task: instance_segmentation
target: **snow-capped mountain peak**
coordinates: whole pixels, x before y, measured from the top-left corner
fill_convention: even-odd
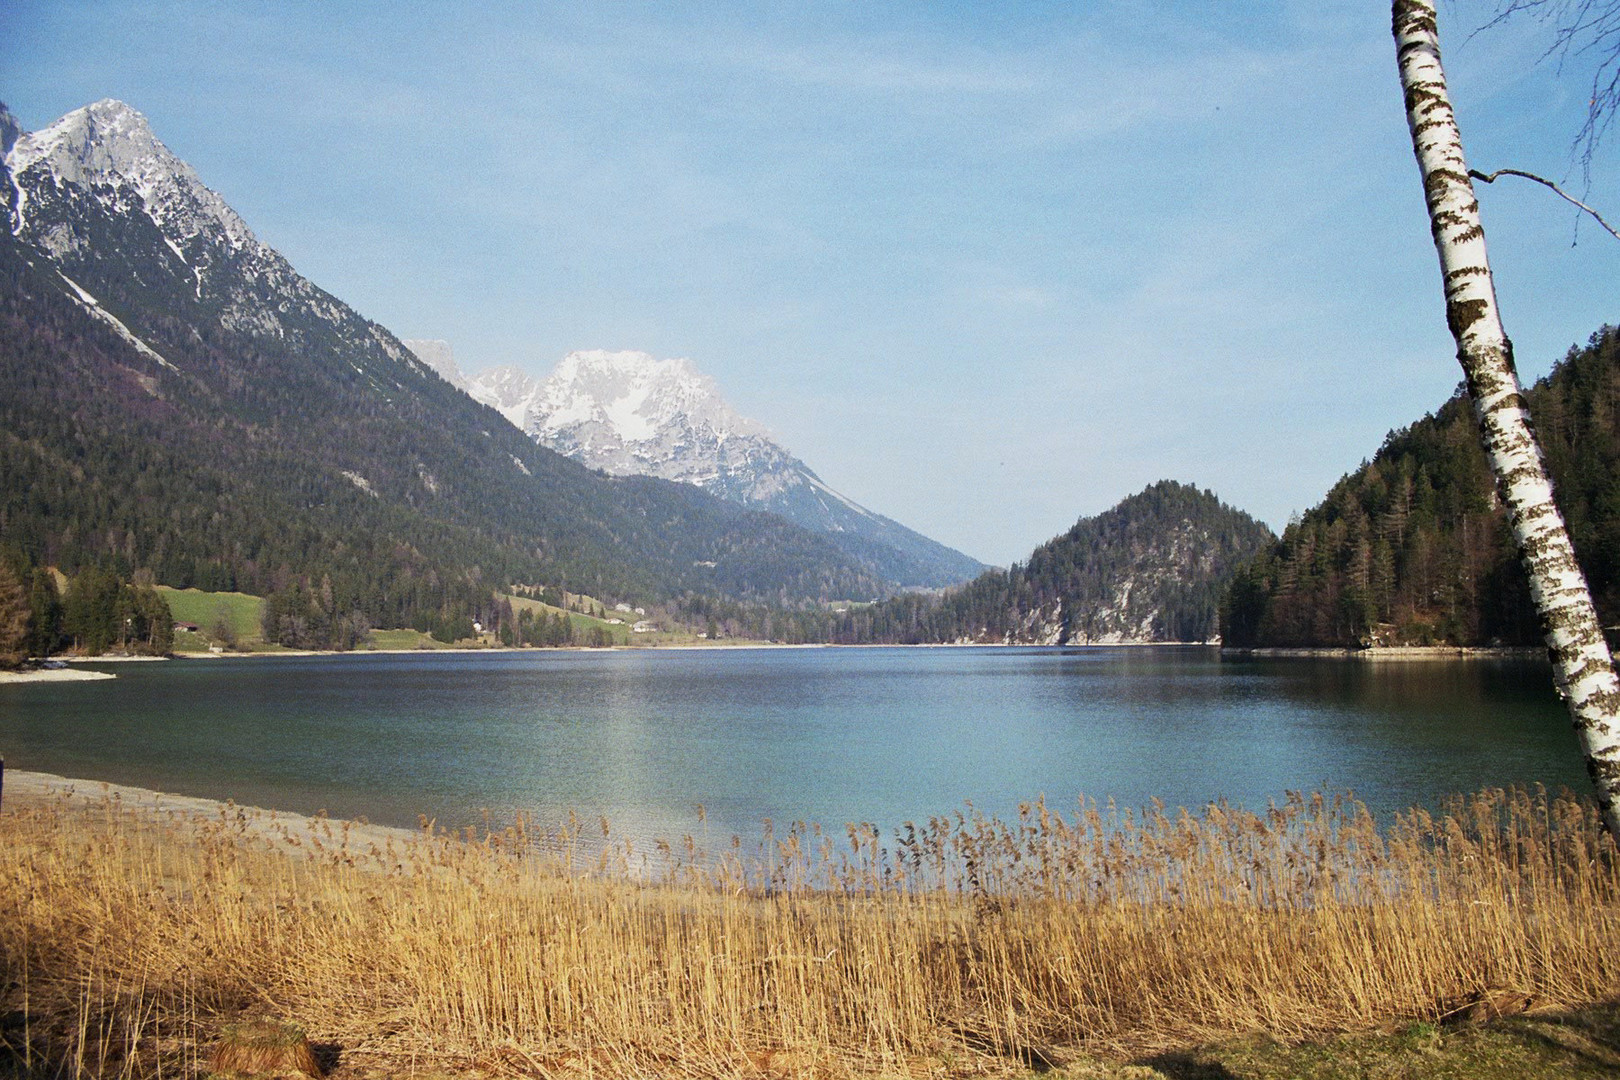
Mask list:
[[[159,296],[203,304],[221,328],[304,348],[335,334],[349,344],[379,353],[395,369],[408,357],[393,337],[296,273],[284,257],[257,239],[241,218],[154,134],[144,115],[122,102],[106,98],[69,113],[35,133],[18,134],[4,158],[12,185],[10,232],[57,263],[63,274],[94,292],[111,314]],[[412,373],[390,369],[388,379]]]
[[[731,501],[774,513],[828,536],[883,577],[907,585],[937,586],[967,579],[983,568],[980,564],[861,506],[829,487],[803,462],[773,440],[766,426],[737,412],[725,399],[714,381],[686,358],[659,358],[642,351],[581,350],[566,355],[547,378],[538,383],[516,367],[495,368],[474,376],[463,375],[444,342],[416,341],[406,343],[446,379],[499,410],[541,444],[614,476],[645,475],[692,484]]]
[[[720,444],[733,437],[770,438],[765,426],[741,416],[724,400],[714,382],[684,358],[659,359],[640,351],[586,350],[568,354],[541,385],[535,403],[539,419],[533,432],[543,443],[562,438],[580,439],[582,432],[593,448],[640,448],[645,455],[659,456],[658,444],[674,435],[685,445]]]
[[[115,199],[127,191],[139,197],[145,212],[165,233],[178,232],[177,241],[206,230],[219,233],[236,249],[257,243],[250,229],[220,196],[205,186],[189,165],[177,157],[156,137],[144,115],[119,100],[105,99],[71,112],[37,132],[20,135],[6,155],[6,164],[15,178],[34,170],[48,174],[57,186],[67,182],[91,189],[108,189],[106,197]],[[19,233],[27,224],[27,190],[19,185],[20,202],[12,230]]]

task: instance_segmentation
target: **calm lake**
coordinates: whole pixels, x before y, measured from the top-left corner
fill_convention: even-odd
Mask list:
[[[1586,788],[1576,744],[1545,663],[1491,660],[1369,663],[1327,659],[1224,659],[1212,648],[1064,648],[798,649],[410,654],[108,664],[116,681],[0,686],[0,751],[9,767],[118,782],[307,813],[317,810],[410,826],[421,813],[450,826],[525,812],[553,824],[574,810],[587,820],[608,816],[617,835],[757,834],[762,820],[896,825],[973,806],[1003,816],[1038,794],[1065,812],[1081,794],[1135,808],[1154,798],[1194,808],[1221,797],[1258,809],[1292,789],[1352,790],[1377,813],[1434,801],[1445,794],[1513,783]]]

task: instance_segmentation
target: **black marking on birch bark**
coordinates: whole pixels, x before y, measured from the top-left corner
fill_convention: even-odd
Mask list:
[[[1526,536],[1520,543],[1520,553],[1523,557],[1527,569],[1534,573],[1547,565],[1547,541],[1541,536]],[[1542,596],[1548,593],[1542,588]]]
[[[1549,646],[1549,656],[1558,667],[1564,672],[1563,677],[1566,682],[1566,694],[1585,677],[1566,670],[1571,657],[1580,655],[1580,647],[1569,645],[1562,646]]]
[[[1512,445],[1504,445],[1503,440],[1497,439],[1495,445],[1501,451],[1496,455],[1499,465],[1508,460],[1521,459],[1530,459],[1532,456],[1529,444],[1521,439],[1515,439]],[[1515,465],[1508,468],[1503,475],[1503,480],[1511,486],[1529,481],[1539,481],[1540,473],[1529,460],[1525,460],[1524,464]]]
[[[1581,704],[1577,726],[1606,735],[1612,734],[1613,729],[1607,718],[1613,716],[1620,707],[1620,693],[1603,689],[1592,694]]]
[[[1579,570],[1574,561],[1555,540],[1540,535],[1526,538],[1520,544],[1528,569],[1554,575],[1562,575]],[[1558,593],[1543,589],[1542,594],[1550,601],[1555,599]],[[1534,566],[1529,566],[1530,560],[1534,560]]]
[[[1611,794],[1620,790],[1620,762],[1588,756],[1586,763],[1589,775],[1597,787]]]
[[[1556,537],[1550,537],[1542,546],[1541,567],[1544,571],[1556,574],[1566,574],[1579,571],[1579,567],[1571,552],[1563,545],[1556,542]]]
[[[1502,478],[1505,486],[1512,488],[1521,484],[1527,479],[1539,479],[1541,470],[1531,465],[1524,465],[1504,473]],[[1522,508],[1516,516],[1517,522],[1527,525],[1544,519],[1552,512],[1544,503],[1522,504]]]
[[[1584,645],[1576,643],[1568,648],[1578,662],[1574,667],[1570,677],[1573,684],[1578,684],[1599,673],[1600,668],[1586,653]],[[1589,697],[1581,703],[1584,710],[1590,701]]]
[[[1483,419],[1490,423],[1504,435],[1518,433],[1511,431],[1511,420],[1525,413],[1525,402],[1515,380],[1511,380],[1498,371],[1479,372],[1478,381]]]
[[[1426,192],[1432,195],[1444,186],[1453,185],[1460,187],[1469,187],[1469,183],[1466,172],[1446,167],[1438,167],[1429,172],[1425,180],[1425,186]]]
[[[1462,337],[1468,329],[1485,316],[1490,305],[1487,300],[1458,300],[1447,302],[1447,320],[1454,337]]]
[[[1513,410],[1494,411],[1487,419],[1499,450],[1496,456],[1498,461],[1505,464],[1510,461],[1522,461],[1527,464],[1539,456],[1532,441],[1521,432],[1516,430],[1509,432],[1508,424],[1517,419],[1519,414]]]
[[[1392,19],[1393,31],[1397,37],[1406,37],[1416,34],[1437,35],[1436,17],[1429,5],[1407,0],[1394,0],[1392,7]]]
[[[1407,89],[1404,96],[1409,115],[1424,112],[1424,105],[1432,108],[1445,106],[1446,102],[1442,94],[1430,88],[1430,84],[1415,84]]]
[[[1570,606],[1560,608],[1549,608],[1546,613],[1545,621],[1551,629],[1565,632],[1571,639],[1566,645],[1560,646],[1561,654],[1567,658],[1579,657],[1590,642],[1592,626],[1577,615]]]

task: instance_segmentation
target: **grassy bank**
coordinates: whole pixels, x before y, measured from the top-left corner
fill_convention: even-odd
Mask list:
[[[1378,828],[1356,805],[1301,797],[1260,816],[1214,806],[1198,816],[1151,813],[1143,820],[1087,807],[1065,818],[1037,804],[1009,823],[962,815],[885,839],[859,827],[833,834],[796,827],[751,854],[738,845],[706,853],[688,840],[642,852],[597,827],[376,845],[325,822],[304,833],[234,809],[211,818],[139,814],[114,801],[88,810],[56,802],[0,813],[0,953],[9,976],[0,1007],[5,1045],[39,1075],[196,1075],[223,1024],[262,1014],[301,1025],[351,1075],[981,1076],[1059,1069],[1071,1076],[1131,1075],[1106,1062],[1136,1060],[1167,1076],[1233,1076],[1238,1054],[1310,1054],[1300,1041],[1369,1032],[1336,1057],[1440,1047],[1458,1022],[1585,1006],[1620,993],[1620,867],[1590,808],[1573,800],[1488,791],[1435,818],[1419,812]],[[1300,1067],[1292,1075],[1348,1075]]]
[[[200,632],[177,631],[175,644],[178,651],[204,651],[212,644],[220,644],[218,631],[224,629],[228,634],[227,641],[247,647],[262,643],[261,620],[264,601],[260,597],[234,592],[206,592],[193,588],[183,590],[158,586],[176,622],[196,624]]]

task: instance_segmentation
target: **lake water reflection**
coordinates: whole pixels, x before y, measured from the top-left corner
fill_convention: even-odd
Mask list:
[[[1066,809],[1082,794],[1138,808],[1153,798],[1194,808],[1220,796],[1258,809],[1290,789],[1351,789],[1377,812],[1433,801],[1443,794],[1510,784],[1585,785],[1574,738],[1544,663],[1509,661],[1367,663],[1325,659],[1222,659],[1216,650],[1179,648],[896,648],[411,654],[114,664],[117,681],[0,687],[0,748],[7,765],[275,807],[410,825],[421,813],[450,825],[526,812],[553,823],[572,809],[588,820],[606,815],[618,833],[644,837],[698,831],[696,805],[707,807],[709,835],[756,834],[761,821],[875,822],[886,828],[973,805],[1003,815],[1037,794]]]

